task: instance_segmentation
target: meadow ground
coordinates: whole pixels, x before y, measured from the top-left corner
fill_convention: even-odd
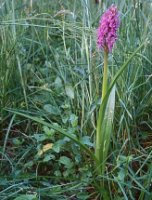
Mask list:
[[[37,0],[33,1],[19,0],[1,0],[0,7],[0,200],[92,200],[104,198],[114,200],[152,200],[152,194],[152,11],[152,0],[114,0],[102,1],[101,5],[93,0]],[[98,50],[96,43],[96,32],[101,14],[113,3],[117,4],[120,13],[121,23],[116,44],[108,59],[109,65],[109,83],[121,67],[133,54],[142,43],[142,48],[135,54],[119,78],[116,82],[116,89],[115,110],[110,147],[106,161],[106,172],[101,176],[96,174],[96,168],[93,157],[88,154],[94,155],[97,118],[101,99],[103,56],[103,52]],[[101,180],[104,180],[104,188],[100,186]]]

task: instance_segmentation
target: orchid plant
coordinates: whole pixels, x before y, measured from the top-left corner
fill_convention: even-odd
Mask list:
[[[111,53],[115,42],[117,38],[117,31],[120,25],[120,21],[119,14],[117,7],[113,5],[101,16],[99,27],[97,31],[97,43],[99,48],[103,49],[104,53],[104,62],[102,90],[102,100],[97,123],[96,145],[95,154],[98,161],[99,163],[98,170],[102,176],[105,170],[105,162],[107,157],[109,146],[111,136],[112,128],[112,124],[114,112],[115,92],[114,88],[111,92],[112,98],[110,95],[109,97],[104,107],[105,107],[104,111],[104,113],[102,108],[104,99],[107,93],[108,87],[108,54]]]
[[[137,48],[120,68],[114,76],[109,82],[108,77],[108,55],[113,52],[112,51],[115,43],[118,37],[117,34],[120,24],[120,15],[118,10],[116,6],[112,4],[109,9],[107,9],[103,15],[101,17],[98,29],[97,30],[97,42],[99,49],[103,50],[104,57],[103,76],[102,89],[102,93],[101,102],[98,115],[96,133],[95,157],[97,168],[97,172],[101,179],[99,189],[101,192],[104,199],[110,199],[107,191],[104,178],[105,176],[106,166],[106,162],[109,155],[109,150],[110,142],[112,134],[113,122],[115,103],[115,85],[118,79],[127,67],[129,63],[134,57],[141,48],[148,42],[146,41],[145,41]]]

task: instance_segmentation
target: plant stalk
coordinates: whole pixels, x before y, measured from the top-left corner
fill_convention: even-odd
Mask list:
[[[96,143],[95,155],[100,164],[103,164],[101,163],[102,161],[102,144],[103,140],[102,142],[103,136],[102,138],[101,130],[102,126],[101,125],[101,121],[100,119],[102,114],[99,109],[99,114],[97,124],[97,128]],[[105,48],[104,51],[104,60],[103,75],[102,91],[102,100],[101,104],[102,103],[104,98],[106,95],[107,90],[108,76],[108,52]],[[100,168],[98,170],[100,171],[101,166],[97,166]]]
[[[107,91],[107,87],[108,75],[108,51],[106,50],[104,50],[104,68],[103,77],[102,92],[102,102],[105,96]]]

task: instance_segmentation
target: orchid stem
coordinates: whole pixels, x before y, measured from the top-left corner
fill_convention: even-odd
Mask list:
[[[103,73],[103,77],[102,92],[102,102],[106,94],[107,90],[108,75],[108,51],[104,50],[104,67],[103,71],[104,69]]]
[[[103,162],[103,151],[102,153],[103,149],[102,148],[103,144],[102,146],[103,140],[103,135],[101,133],[101,127],[102,129],[101,123],[102,114],[103,114],[99,109],[99,114],[97,123],[97,127],[96,144],[95,155],[97,159],[99,162],[99,167],[102,163],[100,162]],[[103,76],[102,93],[102,102],[103,100],[106,95],[107,90],[108,76],[108,52],[105,48],[104,51],[104,59]],[[98,167],[99,173],[99,175],[101,171],[99,170],[102,168]]]

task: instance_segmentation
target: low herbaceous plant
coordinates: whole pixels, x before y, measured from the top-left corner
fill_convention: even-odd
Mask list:
[[[100,175],[103,175],[105,170],[105,164],[108,153],[108,152],[110,141],[112,130],[112,125],[114,112],[115,100],[115,85],[112,89],[109,96],[108,95],[107,101],[105,98],[107,94],[109,82],[108,77],[108,57],[109,53],[112,53],[112,50],[115,42],[117,38],[117,32],[120,25],[120,21],[119,14],[117,7],[113,4],[101,17],[99,26],[97,32],[97,42],[99,49],[103,49],[104,58],[103,75],[102,90],[102,94],[101,103],[98,115],[97,124],[96,140],[95,155],[99,163],[100,164],[96,167],[99,168],[97,170]]]

